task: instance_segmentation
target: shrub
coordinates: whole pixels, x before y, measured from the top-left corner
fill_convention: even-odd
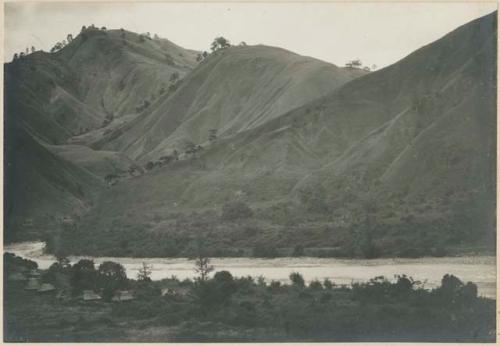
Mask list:
[[[240,219],[249,218],[253,216],[253,211],[245,202],[241,201],[235,201],[231,202],[228,202],[223,205],[222,212],[222,220],[235,220]]]
[[[291,281],[293,286],[300,287],[305,287],[305,282],[303,277],[300,273],[294,272],[292,273],[291,273],[289,277]]]

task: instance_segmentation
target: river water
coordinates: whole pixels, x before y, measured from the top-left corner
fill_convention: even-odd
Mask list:
[[[300,272],[306,281],[329,279],[338,285],[344,284],[349,285],[354,282],[363,282],[377,276],[383,276],[394,281],[394,275],[405,274],[425,283],[425,288],[432,288],[439,286],[441,278],[446,274],[453,274],[465,282],[471,281],[477,284],[480,295],[491,298],[496,298],[496,259],[492,256],[476,256],[474,257],[455,257],[404,259],[376,259],[372,260],[356,259],[313,258],[309,257],[265,259],[251,258],[212,258],[211,262],[216,271],[227,270],[237,277],[250,275],[254,277],[263,276],[267,281],[276,280],[287,282],[289,274],[293,272]],[[196,275],[194,271],[194,261],[186,258],[146,258],[106,257],[69,257],[70,261],[74,263],[83,258],[93,259],[96,265],[108,260],[120,263],[125,267],[129,278],[135,278],[143,262],[152,265],[152,280],[158,280],[174,276],[180,279],[192,278]],[[55,257],[43,253],[44,243],[40,242],[24,242],[4,246],[4,252],[10,252],[38,263],[40,269],[46,269],[55,261]]]

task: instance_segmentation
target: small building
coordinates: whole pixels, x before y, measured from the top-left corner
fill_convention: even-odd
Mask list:
[[[27,219],[25,219],[22,224],[23,227],[33,227],[34,225],[33,219],[29,218]]]
[[[29,276],[33,278],[37,278],[41,276],[41,274],[39,270],[37,269],[32,269],[31,271],[30,269]]]
[[[10,274],[7,278],[8,281],[24,281],[28,279],[24,274],[20,273],[12,273],[14,274]]]
[[[55,286],[49,283],[42,283],[39,289],[38,288],[38,292],[44,293],[48,292],[52,292],[56,290]]]
[[[28,282],[25,288],[27,290],[39,290],[41,286],[39,280],[36,278],[29,278]]]
[[[93,291],[91,290],[84,290],[83,293],[82,299],[85,301],[94,301],[102,299],[102,297]]]
[[[133,293],[130,291],[123,290],[121,291],[117,291],[112,298],[113,303],[114,302],[118,302],[129,301],[134,299]]]
[[[71,296],[68,291],[64,290],[59,290],[56,296],[56,299],[63,301],[69,301],[71,298]]]
[[[161,291],[161,295],[163,296],[167,296],[176,297],[174,296],[181,297],[186,296],[189,294],[189,290],[188,288],[180,287],[166,287],[168,288],[163,288]]]

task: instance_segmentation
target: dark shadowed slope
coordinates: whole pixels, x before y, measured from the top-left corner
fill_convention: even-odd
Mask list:
[[[56,219],[62,215],[80,215],[88,209],[92,199],[106,175],[125,172],[135,164],[123,154],[114,152],[100,152],[76,145],[57,146],[65,143],[75,135],[106,131],[108,126],[127,121],[137,116],[146,103],[152,104],[160,95],[168,93],[172,75],[183,76],[194,67],[197,52],[184,49],[164,39],[151,39],[146,36],[120,30],[101,30],[88,28],[56,53],[35,52],[4,65],[5,76],[4,101],[6,187],[8,191],[6,195],[6,233],[14,232],[35,221],[34,231],[40,231],[44,226],[57,224]],[[29,232],[29,227],[24,227]]]
[[[91,202],[103,186],[101,180],[87,171],[76,166],[54,155],[21,128],[10,128],[5,129],[12,131],[15,138],[11,143],[5,143],[4,179],[4,215],[5,237],[6,241],[28,239],[47,231],[52,232],[59,226],[64,217],[70,216],[75,217],[84,213],[90,208]]]
[[[235,115],[233,91],[255,86],[251,83],[234,83],[234,87],[219,83],[229,101],[216,107],[217,112],[206,113],[207,123],[190,111],[197,95],[187,98],[185,104],[167,101],[163,114],[176,116],[154,117],[154,113],[144,119],[175,119],[171,122],[142,122],[144,133],[159,133],[157,137],[136,146],[136,142],[120,143],[135,156],[156,150],[159,139],[166,138],[165,149],[177,133],[187,134],[197,143],[204,143],[204,149],[188,159],[159,168],[138,179],[121,183],[109,190],[82,225],[83,238],[94,239],[98,235],[86,233],[92,230],[114,229],[117,237],[148,231],[152,240],[161,235],[167,239],[184,234],[187,238],[209,233],[214,246],[228,246],[227,238],[233,236],[232,246],[249,246],[258,243],[286,246],[304,245],[340,247],[346,255],[375,256],[381,252],[394,255],[434,254],[442,247],[457,247],[476,244],[493,244],[495,193],[496,13],[467,24],[391,66],[352,81],[330,94],[280,116],[270,112],[266,122],[259,123],[261,112],[249,112],[246,117],[218,118],[224,109]],[[201,227],[168,223],[169,215],[195,208],[210,209],[219,214],[223,204],[243,201],[254,207],[256,220],[243,222],[244,226],[226,228],[220,221]],[[211,64],[222,64],[240,47],[208,60],[187,78],[173,99],[180,98],[182,88],[198,90],[203,83],[187,83]],[[213,144],[205,143],[205,133],[211,127],[222,129],[222,136]],[[203,105],[219,104],[219,93],[207,93]],[[243,234],[248,227],[254,230],[251,237]],[[262,107],[266,102],[258,102],[255,107]]]
[[[181,77],[194,67],[196,52],[183,49],[164,39],[152,39],[126,31],[114,30],[106,31],[94,29],[87,29],[70,42],[67,46],[55,53],[36,52],[5,65],[6,87],[5,99],[10,110],[29,128],[31,133],[49,143],[59,144],[72,136],[100,127],[107,117],[108,122],[123,115],[139,113],[137,107],[143,106],[144,101],[151,103],[161,94],[167,91],[170,78],[175,72]]]

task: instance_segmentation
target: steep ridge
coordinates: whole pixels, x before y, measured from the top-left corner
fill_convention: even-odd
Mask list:
[[[143,161],[171,153],[175,149],[182,150],[186,142],[207,143],[210,129],[216,129],[218,137],[230,136],[256,127],[312,100],[331,92],[352,79],[367,73],[358,69],[345,69],[314,59],[301,56],[279,48],[263,46],[229,47],[211,55],[183,80],[178,90],[170,97],[166,98],[146,115],[126,129],[120,129],[120,135],[115,137],[103,147],[115,150],[123,150],[133,158],[139,158]]]
[[[5,144],[4,179],[4,236],[6,241],[15,241],[31,239],[54,231],[65,218],[74,218],[80,216],[90,208],[93,201],[103,187],[102,181],[92,174],[60,158],[49,151],[41,144],[34,139],[21,127],[16,128],[10,127],[5,131],[12,131],[13,141]]]
[[[109,190],[81,225],[78,238],[79,252],[91,247],[95,253],[106,253],[106,247],[95,246],[99,230],[108,229],[113,240],[140,237],[143,249],[163,251],[152,244],[162,239],[168,243],[176,239],[179,250],[189,254],[190,239],[210,235],[210,246],[217,248],[270,244],[274,246],[329,246],[340,250],[337,254],[355,256],[438,254],[443,247],[452,248],[477,244],[493,244],[495,218],[496,30],[496,12],[463,26],[435,42],[418,50],[394,65],[354,80],[327,95],[281,115],[270,112],[265,122],[261,122],[259,111],[241,118],[218,118],[225,108],[235,115],[234,102],[217,106],[215,113],[202,113],[208,118],[205,126],[192,109],[192,97],[172,102],[184,92],[197,95],[205,79],[189,83],[212,64],[223,64],[230,51],[208,60],[188,76],[179,90],[157,110],[177,117],[146,115],[138,127],[146,133],[152,128],[159,134],[129,141],[121,139],[114,144],[137,157],[149,158],[178,143],[173,141],[184,136],[204,145],[205,150],[131,181],[125,181]],[[235,226],[228,225],[217,216],[205,216],[201,224],[170,222],[172,215],[194,211],[219,214],[222,206],[241,201],[254,208],[254,217]],[[217,104],[218,93],[229,96],[249,83],[217,83],[225,86],[221,91],[211,89],[215,96],[205,95],[203,105]],[[210,127],[221,129],[221,136],[214,144],[205,144],[203,138]],[[248,228],[258,230],[245,235]]]
[[[78,145],[63,145],[78,135],[98,132],[101,136],[108,128],[133,119],[145,108],[145,102],[151,104],[159,97],[169,92],[168,88],[173,84],[172,77],[181,78],[195,66],[197,52],[184,49],[167,40],[140,35],[123,30],[107,30],[87,28],[56,53],[35,52],[4,65],[5,76],[4,93],[5,155],[6,215],[6,239],[34,237],[45,229],[56,228],[59,224],[61,217],[81,215],[89,209],[93,199],[103,187],[104,176],[124,173],[137,165],[122,153],[106,151],[102,152]]]

